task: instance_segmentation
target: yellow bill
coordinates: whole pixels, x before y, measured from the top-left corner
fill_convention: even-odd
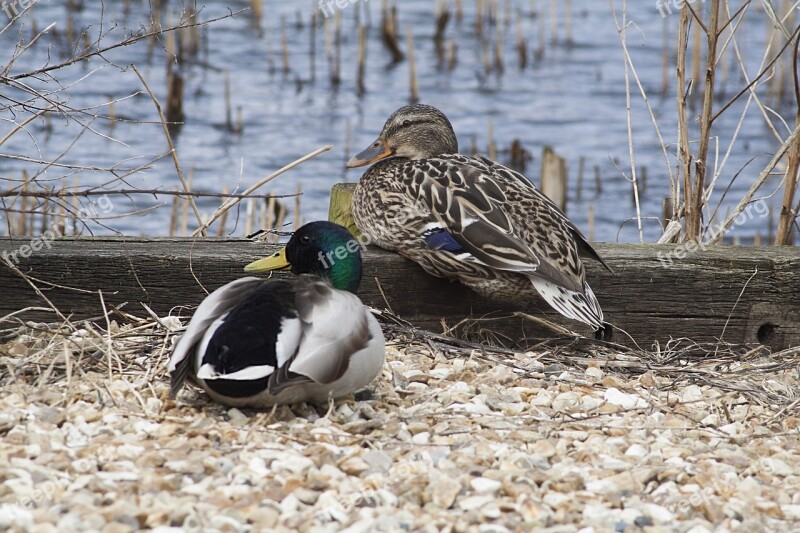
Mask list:
[[[280,270],[287,270],[291,268],[291,266],[286,258],[286,250],[284,248],[272,255],[253,262],[244,267],[244,272],[262,272]]]

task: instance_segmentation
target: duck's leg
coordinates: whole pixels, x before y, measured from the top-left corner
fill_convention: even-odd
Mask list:
[[[598,328],[595,332],[595,339],[601,341],[608,341],[612,339],[613,335],[613,326],[607,322],[603,322],[602,326]]]

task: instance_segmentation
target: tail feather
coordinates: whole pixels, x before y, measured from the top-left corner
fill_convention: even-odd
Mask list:
[[[548,281],[535,277],[531,277],[531,282],[537,291],[547,303],[565,317],[587,324],[596,330],[602,328],[604,319],[600,305],[589,285],[584,280],[583,292],[572,291]]]
[[[169,399],[173,400],[176,398],[177,394],[183,386],[190,373],[193,362],[193,358],[189,356],[178,362],[176,368],[172,371],[171,375]]]

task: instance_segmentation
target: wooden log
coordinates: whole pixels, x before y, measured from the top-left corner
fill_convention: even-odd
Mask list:
[[[328,220],[335,222],[347,228],[354,236],[358,237],[360,233],[353,220],[351,214],[351,208],[352,200],[355,184],[347,183],[340,183],[334,185],[331,190],[329,206]]]
[[[800,344],[800,252],[798,248],[770,248],[706,247],[690,243],[661,245],[596,245],[597,249],[612,267],[616,275],[611,275],[591,260],[586,261],[588,279],[599,299],[609,322],[630,336],[615,341],[644,347],[683,337],[704,342],[724,341],[739,344],[758,342],[780,349]],[[481,316],[479,309],[488,314],[499,313],[507,318],[492,318],[487,326],[521,344],[524,337],[545,334],[540,329],[508,320],[509,313],[526,309],[528,305],[502,304],[478,297],[465,289],[458,299],[446,302],[463,309],[469,304],[473,317]],[[344,226],[359,236],[350,212],[355,184],[335,184],[331,193],[329,219]],[[574,322],[567,321],[542,302],[536,302],[535,311],[553,321],[580,331]],[[440,322],[466,318],[444,306]],[[413,322],[435,324],[436,315],[406,317]],[[752,284],[758,276],[770,290],[761,294]],[[777,281],[763,279],[765,272],[774,272],[782,285],[771,285]],[[731,314],[723,316],[722,311],[728,304]],[[703,296],[697,301],[695,290],[701,291]],[[625,306],[625,299],[630,299],[632,307]],[[452,283],[461,290],[460,284]]]
[[[763,343],[775,350],[800,345],[800,249],[785,247],[743,248],[720,246],[694,250],[678,245],[596,245],[597,250],[617,273],[613,275],[587,259],[587,276],[611,324],[627,333],[616,331],[613,340],[650,349],[657,341],[662,347],[672,339],[685,337],[698,342]],[[106,305],[127,304],[125,310],[144,317],[141,301],[163,316],[178,306],[196,306],[208,292],[243,275],[242,267],[250,261],[273,252],[279,247],[241,239],[63,238],[37,242],[0,238],[0,257],[7,258],[31,279],[61,312],[76,319],[102,315],[98,290],[102,290]],[[459,284],[428,276],[418,266],[395,254],[369,246],[364,253],[364,276],[359,294],[365,303],[379,309],[390,308],[392,312],[418,326],[437,331],[460,324],[458,331],[485,338],[490,331],[507,344],[529,345],[555,334],[513,314],[518,311],[547,319],[589,336],[588,329],[561,317],[540,300],[513,303],[482,298]],[[27,307],[44,305],[29,285],[0,260],[0,318]],[[53,321],[55,315],[30,311],[17,318]],[[12,327],[15,319],[3,320],[0,328]],[[468,318],[482,320],[462,324]]]

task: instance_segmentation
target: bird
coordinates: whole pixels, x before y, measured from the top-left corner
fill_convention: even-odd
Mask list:
[[[608,337],[610,332],[599,303],[587,281],[581,256],[591,257],[612,271],[573,222],[523,175],[486,157],[460,155],[454,129],[444,113],[431,105],[415,104],[399,108],[387,120],[377,140],[346,163],[348,169],[371,165],[356,184],[352,204],[352,214],[356,226],[373,244],[398,253],[417,263],[429,274],[459,281],[481,295],[509,300],[525,300],[539,296],[562,315],[590,326],[598,338]]]
[[[290,269],[297,276],[290,279],[266,279],[252,276],[240,278],[215,290],[202,301],[172,353],[168,367],[171,377],[170,396],[173,400],[188,379],[200,387],[214,400],[227,406],[261,408],[305,402],[323,404],[367,386],[381,372],[385,359],[385,339],[378,321],[355,294],[361,281],[362,263],[358,242],[348,230],[334,223],[319,221],[306,224],[296,231],[283,249],[273,255],[248,264],[244,269],[247,273]]]

